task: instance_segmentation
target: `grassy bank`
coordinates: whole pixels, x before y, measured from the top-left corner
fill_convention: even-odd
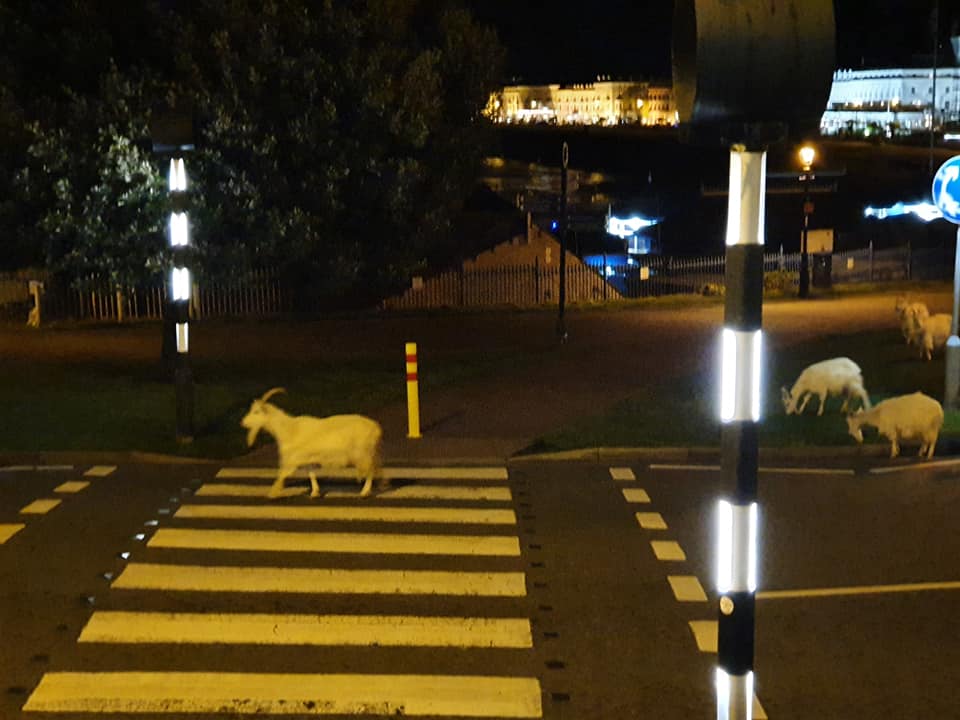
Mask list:
[[[767,365],[777,369],[764,374],[761,444],[768,447],[850,446],[855,442],[849,435],[839,399],[831,397],[822,416],[817,416],[817,403],[812,399],[802,416],[784,414],[780,386],[790,388],[805,366],[827,358],[842,356],[853,358],[861,367],[866,387],[874,404],[888,397],[920,391],[941,401],[944,390],[944,367],[942,354],[927,362],[919,360],[915,349],[907,348],[898,330],[826,336],[767,358]],[[718,421],[717,376],[712,372],[687,376],[670,388],[652,387],[642,394],[622,400],[608,412],[583,419],[538,440],[529,450],[533,452],[553,452],[587,447],[674,446],[715,446],[720,442],[721,427]],[[947,412],[941,438],[960,440],[960,412]],[[885,442],[869,429],[865,431],[866,442]],[[905,452],[916,452],[915,446],[908,445]]]

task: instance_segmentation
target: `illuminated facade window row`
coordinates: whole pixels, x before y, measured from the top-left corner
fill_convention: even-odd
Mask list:
[[[677,116],[671,87],[652,85],[648,82],[618,81],[603,78],[593,83],[566,85],[521,85],[507,86],[491,97],[486,112],[495,122],[601,125],[635,124],[652,125],[676,125]]]

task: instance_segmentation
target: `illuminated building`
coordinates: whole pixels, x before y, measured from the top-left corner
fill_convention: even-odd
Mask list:
[[[649,125],[675,125],[676,116],[671,87],[643,82],[611,80],[608,76],[601,76],[595,82],[579,84],[521,85],[506,86],[489,101],[486,114],[497,122],[601,125],[614,125],[627,123]]]
[[[894,68],[855,70],[843,69],[835,72],[826,110],[821,121],[821,130],[824,134],[881,132],[888,136],[929,130],[931,123],[931,106],[936,107],[936,125],[960,122],[960,36],[952,38],[955,60],[954,66],[937,67],[935,82],[933,68]],[[934,85],[936,94],[934,103]]]

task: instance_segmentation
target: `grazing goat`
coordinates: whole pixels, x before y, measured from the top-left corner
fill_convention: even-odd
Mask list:
[[[845,398],[841,410],[845,412],[852,397],[859,398],[863,407],[870,408],[869,397],[864,387],[861,371],[858,365],[847,357],[838,357],[812,364],[803,370],[791,389],[781,388],[782,401],[787,414],[802,414],[811,397],[817,395],[819,404],[818,416],[823,414],[826,401],[829,395],[840,395]]]
[[[931,359],[934,350],[944,347],[951,333],[952,315],[943,313],[929,316],[918,323],[919,330],[915,337],[920,347],[920,357],[927,360]]]
[[[922,323],[930,316],[927,306],[922,302],[916,301],[912,302],[905,296],[900,295],[896,300],[895,309],[900,320],[900,327],[905,341],[908,345],[919,343]]]
[[[315,471],[311,466],[339,467],[355,467],[358,481],[364,483],[360,496],[370,496],[373,479],[380,471],[380,449],[382,429],[376,421],[361,415],[337,415],[321,418],[306,415],[292,416],[267,401],[275,394],[285,392],[283,388],[273,388],[258,399],[253,400],[249,410],[240,423],[248,430],[247,445],[252,445],[258,433],[262,429],[273,435],[277,442],[279,459],[278,475],[270,490],[269,497],[277,497],[283,492],[285,480],[300,467],[308,468],[312,498],[320,495]]]
[[[848,429],[852,437],[859,443],[863,442],[862,426],[867,425],[875,427],[880,435],[886,437],[891,443],[891,458],[898,457],[900,450],[899,442],[903,440],[921,440],[919,456],[933,457],[936,442],[944,420],[944,413],[940,403],[919,391],[910,395],[899,396],[882,401],[871,409],[847,416]]]

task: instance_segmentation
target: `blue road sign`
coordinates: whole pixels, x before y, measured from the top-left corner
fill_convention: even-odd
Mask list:
[[[960,224],[960,155],[948,159],[938,170],[933,179],[932,190],[933,202],[940,210],[944,218],[955,224]]]

